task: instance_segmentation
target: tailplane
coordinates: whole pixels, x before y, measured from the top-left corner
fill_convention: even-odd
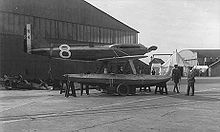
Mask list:
[[[31,24],[26,24],[24,30],[24,52],[29,53],[27,54],[31,54],[31,47],[32,49],[31,42],[32,39],[31,34]]]

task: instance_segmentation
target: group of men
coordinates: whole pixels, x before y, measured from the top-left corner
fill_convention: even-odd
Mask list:
[[[190,91],[190,87],[192,92],[191,95],[192,96],[194,96],[194,89],[195,77],[195,73],[193,69],[191,68],[193,67],[188,67],[187,82],[188,83],[187,86],[187,94],[185,95],[189,96]],[[175,66],[174,64],[174,69],[172,71],[172,79],[174,82],[174,87],[173,92],[175,92],[179,93],[178,83],[180,86],[181,74],[180,68],[179,70],[177,63]]]

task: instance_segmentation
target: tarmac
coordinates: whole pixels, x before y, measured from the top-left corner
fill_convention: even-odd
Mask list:
[[[186,78],[182,79],[180,87],[180,94],[174,93],[172,81],[168,83],[168,95],[154,94],[154,87],[151,87],[153,92],[139,92],[133,96],[129,96],[107,95],[95,90],[91,90],[89,95],[84,94],[80,97],[80,91],[77,91],[77,97],[64,98],[64,94],[59,94],[59,91],[49,90],[6,90],[1,87],[0,90],[0,131],[5,132],[69,132],[220,132],[220,77],[197,77],[195,85],[195,96],[185,96],[186,92]]]

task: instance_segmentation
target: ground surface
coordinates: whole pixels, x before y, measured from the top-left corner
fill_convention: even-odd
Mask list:
[[[181,83],[181,93],[177,94],[172,92],[173,85],[170,82],[168,86],[169,94],[167,95],[155,95],[154,92],[148,93],[141,92],[134,96],[129,96],[123,97],[119,96],[107,95],[93,89],[88,97],[87,95],[80,96],[78,90],[76,98],[72,97],[66,98],[57,91],[41,90],[5,90],[1,87],[0,94],[0,131],[5,132],[56,132],[103,132],[105,131],[110,132],[156,132],[160,131],[165,132],[191,132],[220,132],[220,78],[198,78],[195,86],[196,91],[195,96],[185,96],[186,86],[184,78]],[[155,90],[153,86],[151,90]]]

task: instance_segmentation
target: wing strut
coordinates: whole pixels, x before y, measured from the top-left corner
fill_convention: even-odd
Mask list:
[[[128,60],[132,70],[133,74],[137,74],[136,69],[135,67],[132,59],[130,59]]]

